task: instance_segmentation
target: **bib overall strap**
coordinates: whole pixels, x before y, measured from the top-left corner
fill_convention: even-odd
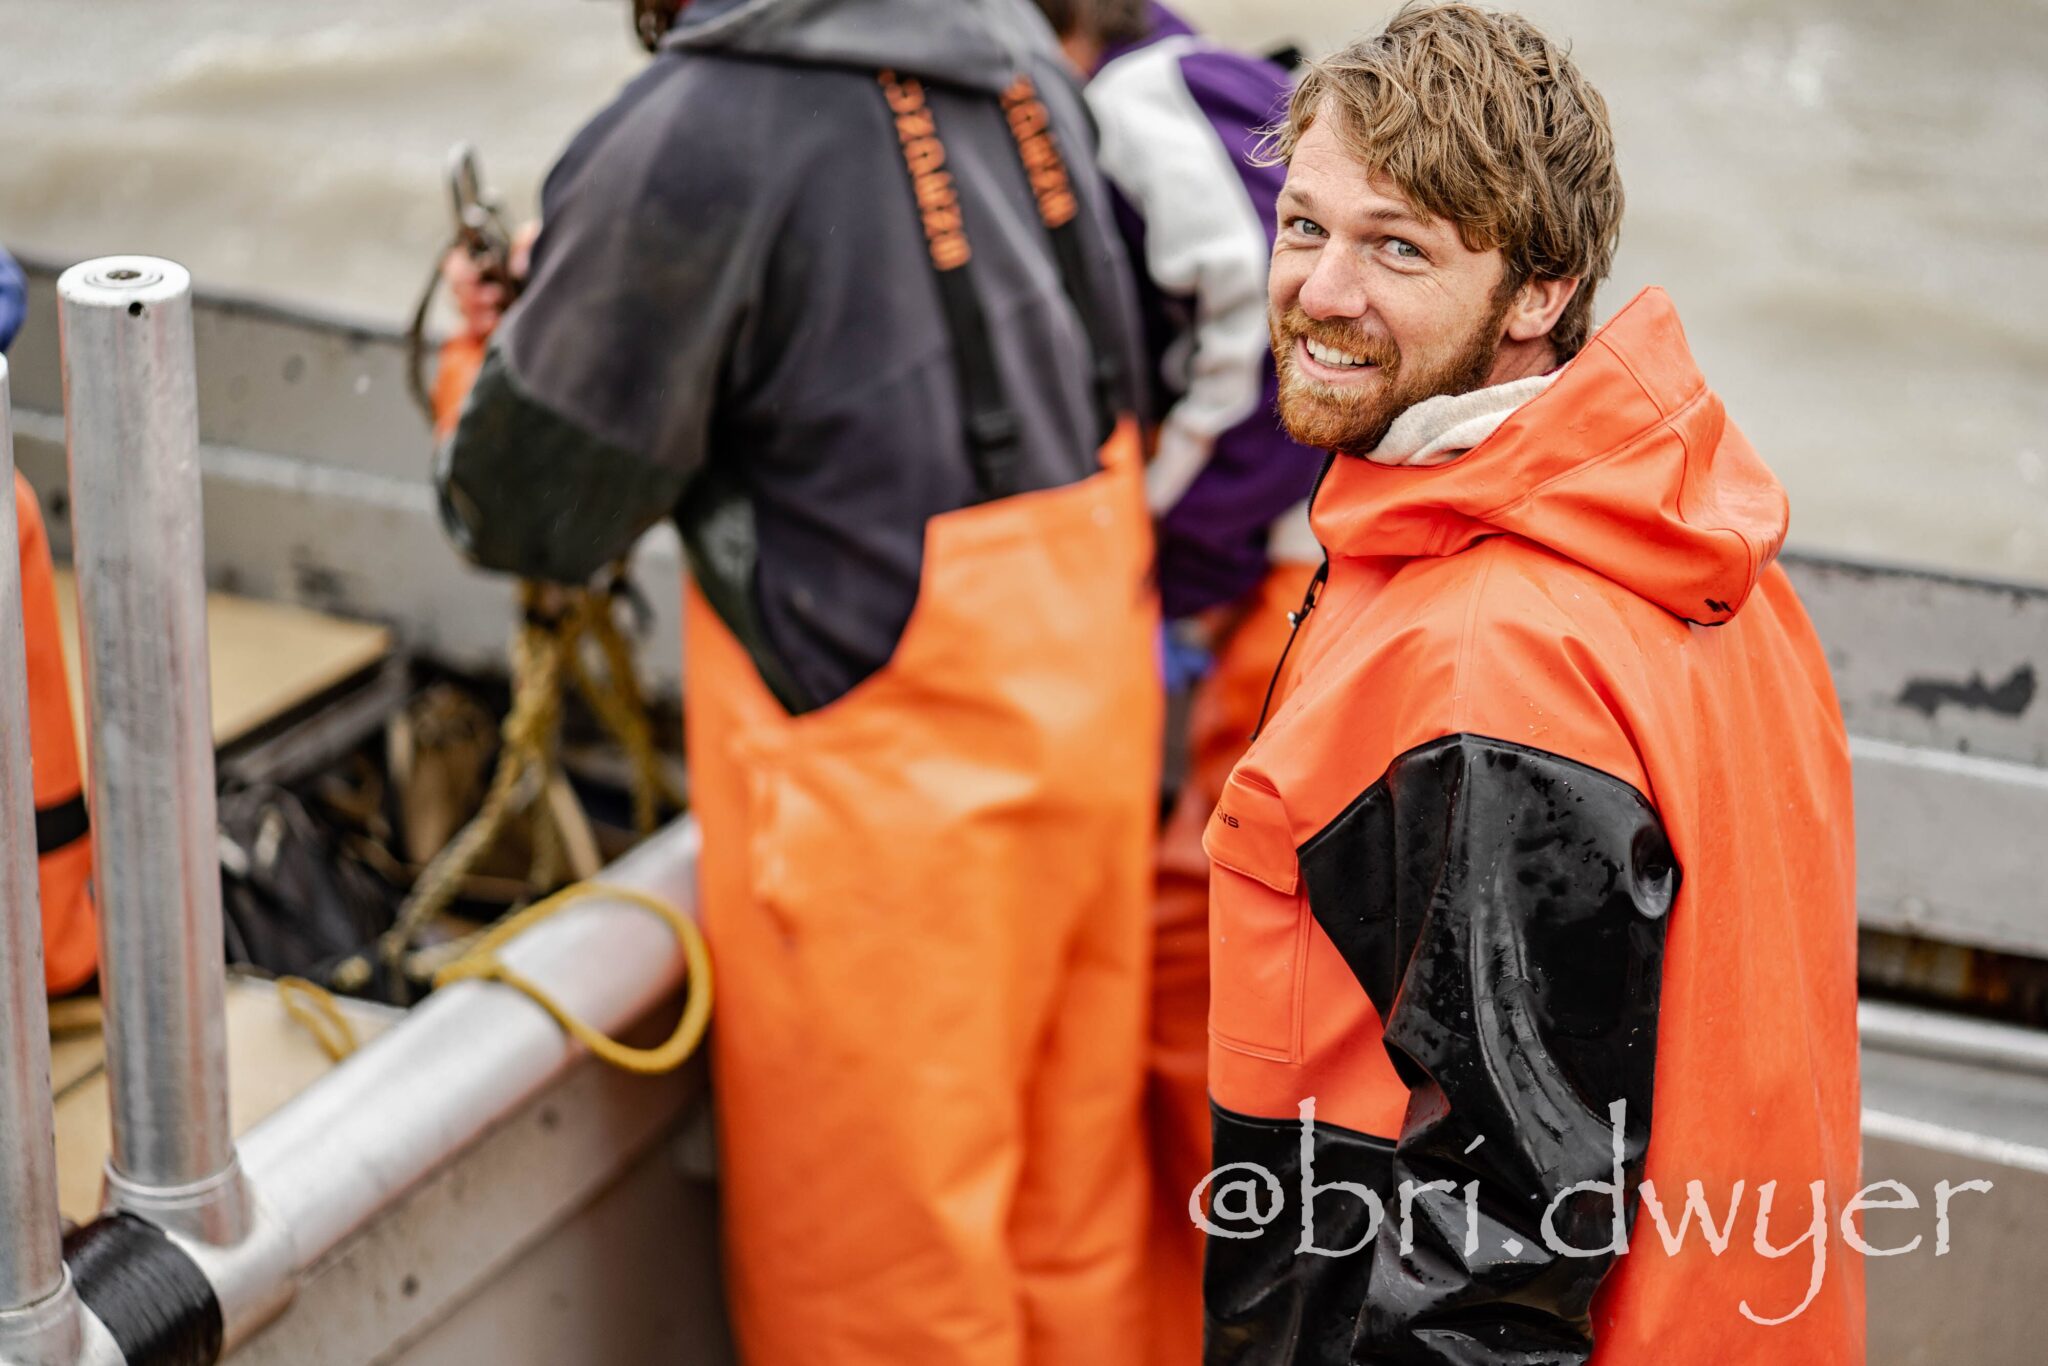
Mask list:
[[[1022,427],[1004,392],[983,308],[966,268],[972,257],[959,195],[923,84],[919,80],[883,70],[878,77],[889,106],[910,180],[959,374],[970,454],[979,502],[993,501],[1018,493]]]
[[[1102,439],[1106,441],[1124,407],[1121,353],[1101,292],[1089,277],[1085,244],[1078,219],[1080,207],[1068,168],[1056,141],[1049,112],[1029,76],[1020,74],[1002,96],[1007,122],[1018,147],[1043,224],[1051,240],[1065,292],[1083,324],[1090,345],[1094,393]]]

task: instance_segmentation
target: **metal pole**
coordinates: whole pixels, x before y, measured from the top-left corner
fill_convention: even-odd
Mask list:
[[[47,1018],[40,923],[23,614],[12,481],[14,473],[7,362],[0,357],[0,478],[10,486],[0,504],[0,1314],[36,1305],[58,1293],[66,1284],[61,1250]]]
[[[188,273],[173,262],[144,257],[108,257],[72,267],[58,282],[80,633],[89,722],[89,757],[112,1130],[107,1202],[207,1243],[234,1243],[246,1228],[246,1201],[229,1125],[222,932],[206,624],[196,390]]]

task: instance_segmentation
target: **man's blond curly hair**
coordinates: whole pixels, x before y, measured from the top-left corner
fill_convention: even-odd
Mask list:
[[[1481,251],[1500,248],[1507,259],[1502,298],[1532,278],[1577,278],[1579,287],[1550,335],[1561,360],[1576,354],[1588,337],[1595,288],[1610,273],[1625,202],[1605,102],[1561,48],[1524,17],[1465,4],[1409,4],[1400,10],[1381,33],[1308,65],[1283,119],[1269,130],[1259,155],[1269,164],[1289,161],[1300,137],[1317,119],[1327,117],[1349,154],[1392,181],[1414,206],[1456,225],[1467,248]]]

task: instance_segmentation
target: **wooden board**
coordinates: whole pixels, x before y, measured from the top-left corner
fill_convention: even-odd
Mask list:
[[[270,980],[230,976],[226,998],[231,1125],[241,1135],[291,1099],[334,1066],[307,1029],[286,1013]],[[60,1208],[65,1217],[82,1223],[98,1212],[110,1143],[108,1082],[104,1067],[104,1043],[98,1032],[59,1035],[52,1048]],[[337,1005],[352,1025],[359,1044],[367,1042],[404,1014],[397,1009],[350,999],[337,999]]]
[[[381,625],[342,619],[300,607],[209,592],[208,621],[212,719],[216,746],[227,744],[381,660],[391,650],[392,633]],[[75,722],[79,731],[81,758],[86,754],[74,576],[69,569],[59,568],[54,575]]]

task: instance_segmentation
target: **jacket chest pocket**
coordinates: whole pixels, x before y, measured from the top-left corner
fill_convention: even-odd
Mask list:
[[[1210,1034],[1216,1045],[1255,1057],[1286,1062],[1300,1059],[1303,991],[1309,915],[1289,826],[1279,794],[1263,781],[1240,772],[1232,774],[1205,831],[1204,846],[1211,862],[1211,985]]]

